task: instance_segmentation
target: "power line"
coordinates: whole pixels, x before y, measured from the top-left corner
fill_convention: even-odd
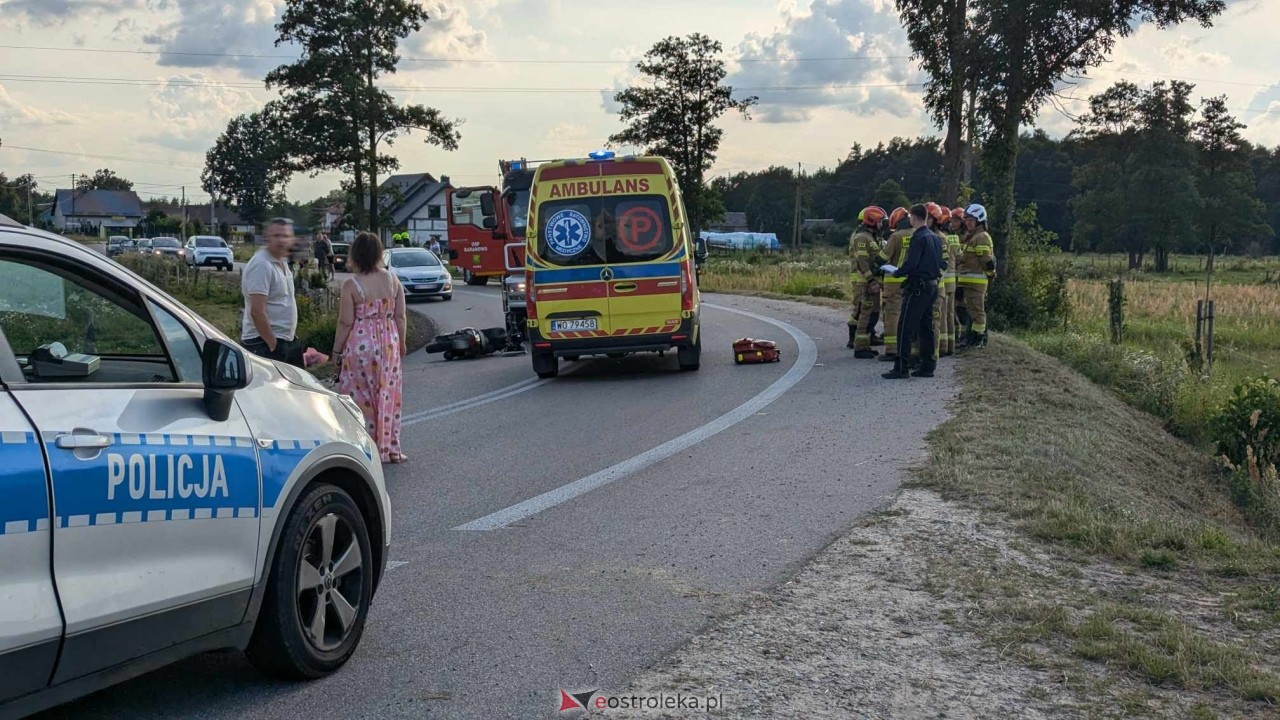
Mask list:
[[[148,160],[121,156],[105,155],[27,147],[22,146],[5,144],[0,149],[13,149],[69,156],[108,160],[119,162],[126,162],[155,165],[169,167],[193,169],[203,169],[203,166]]]
[[[32,75],[0,75],[0,81],[76,84],[90,84],[107,86],[126,85],[188,87],[262,88],[263,84],[243,81],[215,82],[183,80],[151,80],[143,79]],[[379,85],[381,90],[477,93],[584,93],[615,92],[620,88],[523,87],[445,86],[409,85],[405,86]],[[761,92],[923,87],[925,83],[876,83],[871,84],[767,86],[753,86],[734,87],[736,91],[751,92]]]
[[[45,46],[35,46],[0,44],[0,49],[144,55],[160,55],[186,57],[208,57],[219,58],[296,60],[299,56],[295,54],[266,54],[123,49]],[[403,56],[399,59],[406,62],[452,64],[522,64],[613,65],[640,62],[644,58],[616,59],[496,59],[449,57],[417,57]],[[911,59],[911,55],[899,56],[875,55],[771,58],[729,58],[731,62],[748,63],[831,62],[888,60],[902,60]]]

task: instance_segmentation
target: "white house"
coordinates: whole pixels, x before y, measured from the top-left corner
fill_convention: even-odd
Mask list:
[[[400,228],[409,231],[412,243],[418,245],[429,245],[432,239],[438,239],[443,246],[448,247],[446,200],[446,190],[451,187],[448,176],[443,176],[438,180],[426,173],[391,175],[379,187],[379,203],[390,212],[390,222],[382,231],[382,241],[390,246],[391,236]]]
[[[140,200],[135,192],[120,190],[99,190],[77,191],[58,189],[55,194],[55,199],[51,210],[50,219],[54,227],[62,231],[82,232],[87,234],[132,233],[144,216]]]

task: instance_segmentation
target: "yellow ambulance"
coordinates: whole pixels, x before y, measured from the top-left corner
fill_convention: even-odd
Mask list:
[[[533,180],[526,237],[526,283],[528,291],[528,330],[533,368],[540,378],[556,377],[560,357],[571,361],[589,355],[619,356],[632,353],[675,351],[681,370],[698,370],[700,363],[699,293],[697,289],[692,240],[676,178],[668,162],[660,157],[616,157],[610,151],[597,151],[585,159],[553,161],[538,166]]]

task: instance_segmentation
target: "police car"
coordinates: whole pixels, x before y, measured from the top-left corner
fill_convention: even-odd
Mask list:
[[[301,370],[254,357],[148,282],[88,248],[0,216],[0,717],[28,714],[205,650],[241,647],[261,670],[288,678],[316,678],[339,668],[356,649],[388,555],[390,506],[380,465],[359,409],[349,398],[334,395]]]

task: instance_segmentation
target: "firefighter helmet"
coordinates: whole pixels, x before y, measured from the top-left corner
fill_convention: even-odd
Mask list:
[[[859,222],[865,226],[874,228],[878,226],[881,220],[888,216],[883,208],[876,206],[869,206],[860,211],[858,218]]]
[[[967,217],[972,217],[977,223],[985,223],[987,220],[987,213],[984,206],[975,203],[968,206],[965,212]]]
[[[948,211],[938,204],[934,202],[927,202],[925,205],[926,213],[933,219],[935,223],[940,225],[944,223],[949,219],[949,215]]]
[[[965,212],[964,208],[956,207],[951,210],[950,213],[952,219],[961,220],[965,217]]]
[[[889,224],[891,229],[898,229],[901,222],[907,218],[909,211],[903,207],[896,207],[889,216]]]

